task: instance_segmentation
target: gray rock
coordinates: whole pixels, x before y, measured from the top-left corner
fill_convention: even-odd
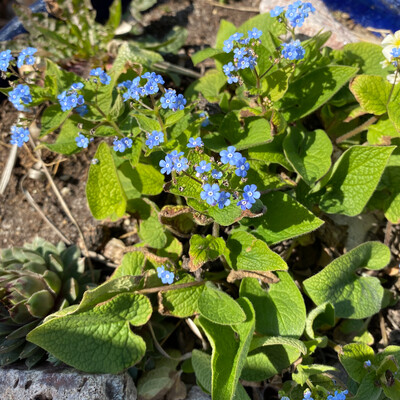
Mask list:
[[[334,49],[337,49],[348,43],[359,41],[359,38],[351,31],[336,20],[334,18],[331,13],[321,0],[312,0],[312,3],[316,10],[315,13],[310,15],[306,20],[302,27],[296,28],[296,32],[302,34],[309,36],[315,36],[320,30],[331,31],[332,35],[326,44],[328,46]],[[288,4],[282,0],[261,0],[260,5],[260,13],[265,13],[270,11],[276,6],[284,6]]]
[[[136,388],[131,378],[128,373],[115,375],[105,374],[94,374],[82,373],[70,368],[66,368],[47,366],[30,370],[6,367],[0,369],[0,396],[1,400],[137,400],[137,394]]]
[[[193,386],[190,390],[186,399],[187,400],[211,400],[211,396],[210,396],[203,392],[201,388],[198,386]]]

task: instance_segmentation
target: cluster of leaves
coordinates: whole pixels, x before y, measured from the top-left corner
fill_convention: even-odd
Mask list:
[[[131,64],[134,53],[128,44],[122,45],[110,72],[111,81],[108,86],[88,82],[47,60],[43,86],[30,85],[34,106],[45,101],[52,103],[41,115],[41,138],[55,132],[55,141],[44,140],[41,145],[61,154],[70,155],[82,151],[76,140],[79,131],[95,140],[91,146],[99,143],[87,182],[88,203],[95,219],[120,218],[127,212],[137,217],[140,242],[134,246],[135,251],[125,254],[121,264],[107,282],[85,293],[80,304],[51,315],[28,335],[28,339],[66,363],[84,371],[116,373],[135,364],[144,371],[138,385],[142,398],[151,399],[175,387],[181,372],[194,372],[199,385],[215,399],[249,399],[242,382],[266,380],[288,368],[301,357],[291,381],[285,383],[282,394],[301,400],[305,389],[310,388],[315,399],[325,399],[328,393],[340,388],[326,373],[335,370],[331,366],[314,364],[315,350],[340,343],[339,335],[356,331],[340,359],[351,378],[348,389],[355,399],[364,399],[366,393],[374,393],[375,398],[397,399],[399,348],[393,347],[375,356],[367,344],[372,344],[367,328],[369,318],[391,303],[391,295],[372,272],[381,270],[390,263],[390,249],[378,242],[364,243],[331,261],[325,268],[297,285],[284,258],[268,247],[291,239],[292,250],[308,235],[322,226],[327,214],[358,215],[369,209],[382,210],[389,222],[400,223],[400,183],[398,87],[386,83],[380,70],[381,46],[365,43],[350,44],[338,51],[322,47],[330,33],[322,33],[301,43],[305,51],[305,59],[293,61],[281,58],[282,36],[287,28],[276,18],[261,14],[238,28],[223,20],[215,46],[193,55],[194,64],[212,56],[216,66],[186,90],[187,106],[182,110],[164,110],[155,96],[125,102],[116,85],[142,75],[143,69]],[[244,211],[234,205],[220,209],[199,200],[203,184],[188,174],[174,174],[166,184],[158,164],[170,151],[184,152],[190,137],[201,137],[205,149],[196,149],[192,165],[207,157],[218,158],[218,153],[230,145],[241,151],[251,165],[247,176],[262,194],[252,209]],[[224,42],[236,32],[246,33],[254,27],[263,32],[257,47],[256,68],[239,70],[240,85],[228,85],[222,68],[232,57],[223,51]],[[203,349],[192,341],[190,361],[173,349],[169,355],[159,345],[174,331],[176,318],[186,319],[193,332],[203,340]],[[86,116],[61,110],[56,96],[78,81],[85,84],[85,100],[89,107]],[[207,127],[195,112],[199,96],[219,105],[219,111],[210,115]],[[132,146],[122,153],[114,151],[106,140],[108,136],[132,138]],[[156,271],[166,265],[177,276],[174,284],[163,287]],[[154,131],[163,132],[165,141],[151,149],[145,146],[146,134]],[[304,296],[308,296],[316,308],[306,309]],[[160,349],[169,360],[157,360]],[[372,361],[373,367],[363,368],[366,360]],[[360,275],[362,269],[370,270],[371,274]],[[204,335],[212,347],[208,352]]]

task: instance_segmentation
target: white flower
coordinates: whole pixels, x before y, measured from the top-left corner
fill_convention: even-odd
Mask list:
[[[389,35],[384,38],[381,44],[384,48],[383,48],[382,52],[386,59],[390,62],[393,58],[392,54],[391,54],[393,49],[396,48],[400,48],[400,30],[394,33],[394,35],[389,34]]]
[[[398,74],[397,73],[396,83],[395,80],[396,74],[394,73],[387,75],[387,80],[392,84],[398,84],[400,81],[400,75]]]

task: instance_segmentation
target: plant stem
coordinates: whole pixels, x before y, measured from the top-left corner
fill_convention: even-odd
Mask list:
[[[354,129],[336,139],[336,143],[338,144],[356,135],[364,130],[378,120],[378,118],[374,116],[373,116],[365,122]]]
[[[212,232],[212,236],[215,237],[219,237],[220,225],[216,222],[213,223]]]
[[[187,173],[186,171],[182,171],[183,173],[184,174],[195,181],[203,186],[203,182]]]
[[[168,141],[168,135],[165,128],[163,121],[160,114],[159,113],[159,109],[157,105],[153,95],[150,95],[151,100],[153,107],[153,109],[160,125],[162,133],[163,132],[166,136]]]
[[[397,77],[399,72],[399,65],[398,65],[395,73],[394,82],[392,85],[391,90],[389,94],[386,106],[388,106],[389,103],[394,90],[394,88],[396,84]]]

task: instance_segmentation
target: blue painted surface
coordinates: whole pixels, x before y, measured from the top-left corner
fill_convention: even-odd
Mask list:
[[[339,10],[348,13],[354,21],[366,27],[371,27],[381,29],[388,29],[394,32],[400,29],[400,0],[323,0],[327,7],[333,10]]]

